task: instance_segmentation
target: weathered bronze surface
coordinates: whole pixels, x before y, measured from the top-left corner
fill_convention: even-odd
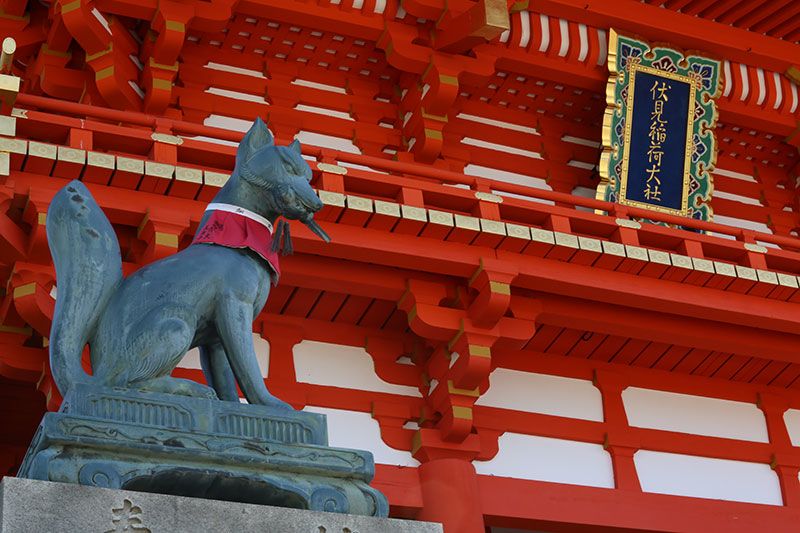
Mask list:
[[[325,416],[297,411],[268,392],[258,365],[252,339],[252,323],[265,304],[278,273],[267,260],[251,250],[199,242],[123,278],[120,251],[113,228],[85,185],[75,180],[55,195],[47,214],[47,235],[57,274],[57,299],[50,341],[51,369],[64,399],[60,412],[45,415],[18,475],[22,477],[142,491],[386,517],[389,509],[385,497],[368,485],[375,472],[370,452],[328,448]],[[248,213],[271,228],[279,217],[301,221],[326,241],[328,236],[312,219],[323,205],[310,186],[311,172],[296,141],[288,147],[276,146],[266,125],[258,118],[239,145],[234,173],[212,202]],[[170,376],[187,351],[195,346],[201,350],[201,363],[208,385]],[[90,344],[92,375],[81,368],[81,353]],[[288,226],[282,221],[272,240],[288,244]],[[197,231],[201,232],[212,214],[207,210]],[[237,383],[250,405],[240,404]]]

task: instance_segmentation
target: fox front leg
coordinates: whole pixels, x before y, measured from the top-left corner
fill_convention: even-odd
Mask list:
[[[201,366],[208,384],[216,391],[218,398],[222,400],[238,402],[239,398],[235,377],[229,363],[224,349],[220,341],[215,341],[199,347]]]
[[[241,299],[234,294],[228,294],[222,300],[217,315],[216,323],[225,353],[238,383],[241,389],[249,403],[265,405],[278,408],[293,409],[290,405],[280,400],[269,393],[264,382],[258,365],[252,337],[253,303]]]

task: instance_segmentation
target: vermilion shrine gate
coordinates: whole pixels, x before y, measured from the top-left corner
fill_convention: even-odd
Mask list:
[[[81,178],[117,229],[127,273],[189,244],[203,209],[232,171],[236,144],[255,116],[263,117],[281,145],[300,138],[325,208],[317,217],[334,242],[327,246],[295,223],[295,255],[284,259],[282,280],[255,325],[262,366],[270,391],[297,407],[329,414],[331,444],[370,449],[378,464],[374,486],[388,496],[392,516],[442,521],[447,532],[616,528],[633,530],[786,531],[800,520],[800,268],[798,156],[800,3],[789,0],[540,0],[95,0],[37,2],[3,0],[0,33],[17,41],[12,63],[3,64],[0,152],[0,271],[5,282],[0,313],[0,464],[3,474],[14,475],[43,412],[60,404],[48,370],[48,338],[56,290],[44,227],[49,200],[70,179]],[[712,223],[597,200],[609,29],[722,60]],[[203,380],[194,354],[177,371],[183,376]]]

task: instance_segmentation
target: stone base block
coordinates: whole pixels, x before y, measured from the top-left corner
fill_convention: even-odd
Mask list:
[[[102,533],[124,532],[157,533],[235,532],[242,533],[442,533],[441,524],[300,510],[295,509],[102,488],[7,477],[0,484],[0,533],[52,533],[88,531]]]
[[[326,417],[320,414],[273,409],[262,406],[129,390],[76,385],[67,394],[58,413],[46,413],[18,473],[18,477],[63,483],[255,504],[381,517],[388,515],[388,504],[384,496],[368,485],[375,472],[371,452],[327,447]]]

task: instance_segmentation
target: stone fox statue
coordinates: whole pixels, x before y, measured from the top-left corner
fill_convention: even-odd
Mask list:
[[[276,146],[268,129],[259,117],[247,133],[238,148],[234,173],[205,211],[193,244],[176,254],[146,266],[125,279],[122,275],[119,244],[111,225],[83,183],[73,181],[55,195],[47,214],[47,236],[56,269],[58,292],[50,338],[50,355],[53,378],[63,395],[76,382],[238,401],[237,382],[250,403],[292,408],[269,393],[261,376],[252,341],[252,321],[265,305],[272,284],[278,282],[277,251],[282,228],[288,240],[288,225],[281,221],[274,236],[272,226],[279,216],[301,221],[324,240],[330,239],[312,218],[323,205],[310,186],[311,170],[301,156],[297,140],[288,147]],[[209,386],[169,376],[187,351],[195,346],[200,349],[202,367]],[[92,377],[81,368],[81,354],[87,342],[91,349]]]

